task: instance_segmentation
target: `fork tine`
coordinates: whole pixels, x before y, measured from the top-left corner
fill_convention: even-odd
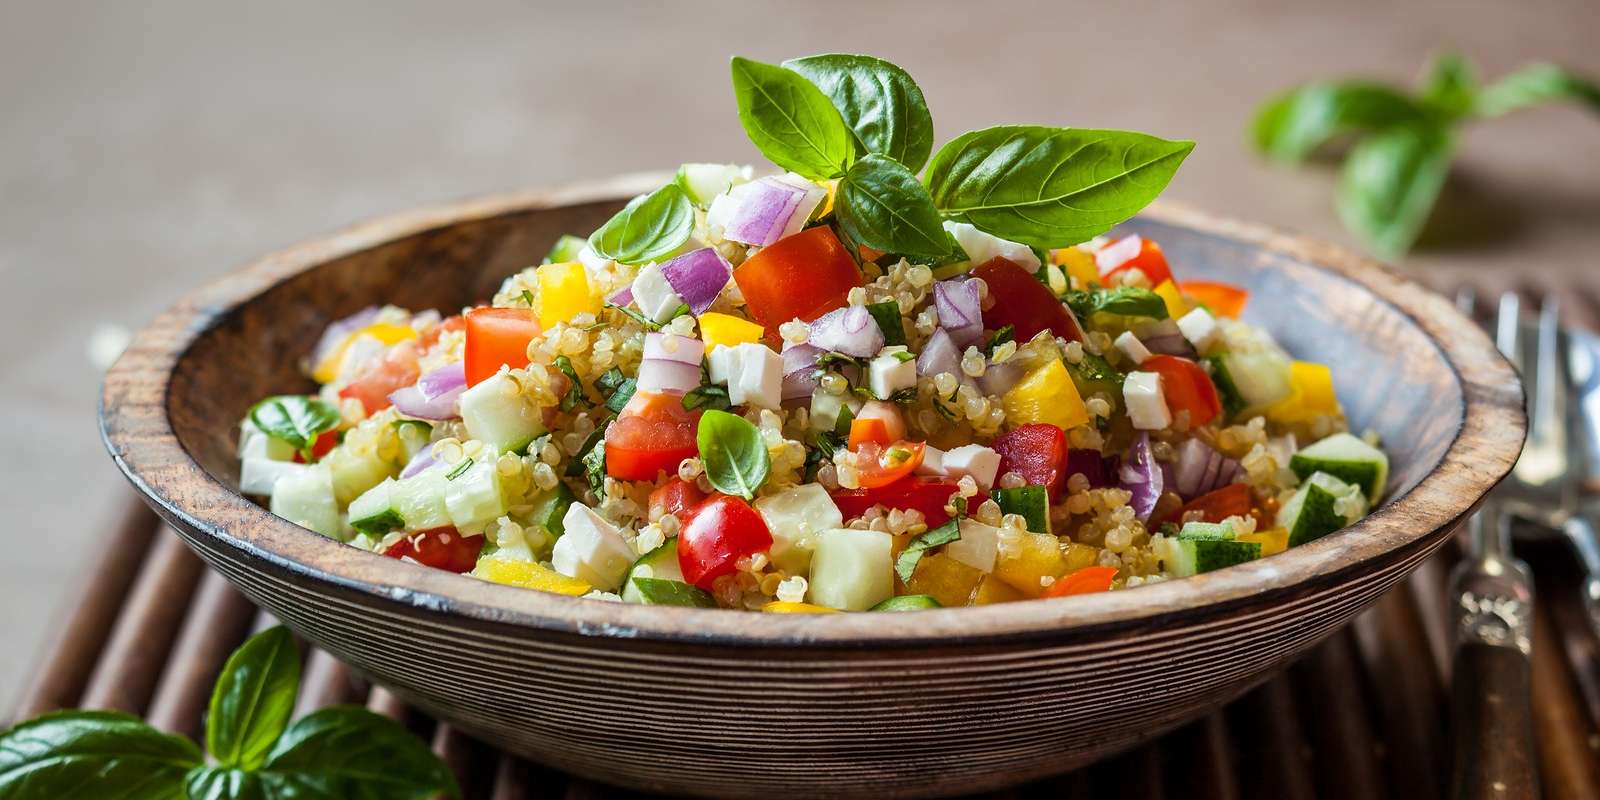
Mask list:
[[[1455,302],[1457,309],[1470,319],[1475,321],[1476,301],[1476,290],[1469,284],[1465,284],[1458,288],[1455,297]]]
[[[1520,297],[1514,292],[1505,292],[1500,296],[1496,325],[1496,343],[1498,348],[1519,372],[1523,372],[1523,361],[1519,347],[1520,341],[1519,321],[1520,315]]]
[[[1564,399],[1567,388],[1563,380],[1562,355],[1560,336],[1560,303],[1555,295],[1547,295],[1542,298],[1538,322],[1538,333],[1534,382],[1530,404],[1532,411],[1530,426],[1545,440],[1544,444],[1554,444],[1553,436],[1563,438],[1565,428]]]

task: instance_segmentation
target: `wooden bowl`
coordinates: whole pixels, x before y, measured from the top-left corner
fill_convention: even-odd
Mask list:
[[[110,453],[130,480],[206,562],[291,628],[413,704],[498,747],[598,781],[683,794],[757,798],[778,792],[841,797],[948,795],[1011,785],[1078,767],[1202,715],[1246,691],[1351,619],[1441,543],[1514,463],[1524,436],[1523,398],[1517,376],[1482,333],[1443,299],[1379,265],[1334,248],[1162,204],[1123,227],[1157,239],[1183,274],[1245,284],[1254,294],[1246,317],[1266,326],[1299,358],[1330,363],[1354,429],[1376,429],[1393,459],[1387,503],[1341,533],[1250,564],[1128,591],[983,607],[896,614],[774,615],[598,602],[499,586],[358,551],[290,524],[236,493],[235,423],[261,396],[312,388],[295,367],[328,322],[373,302],[450,310],[490,295],[505,275],[537,261],[559,234],[592,230],[632,196],[664,182],[656,175],[490,199],[388,218],[277,253],[189,295],[141,332],[105,380],[101,423]]]

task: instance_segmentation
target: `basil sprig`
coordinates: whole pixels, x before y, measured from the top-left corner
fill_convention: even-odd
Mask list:
[[[263,433],[286,443],[298,450],[306,461],[312,461],[312,448],[321,434],[337,427],[342,416],[334,406],[315,398],[299,395],[272,396],[259,402],[249,412],[250,419]]]
[[[1535,62],[1486,85],[1481,84],[1471,62],[1457,54],[1445,53],[1434,60],[1419,91],[1368,80],[1330,80],[1305,84],[1268,101],[1258,109],[1253,125],[1253,143],[1264,156],[1287,163],[1300,163],[1335,141],[1354,136],[1357,140],[1344,160],[1336,204],[1343,223],[1379,254],[1395,259],[1409,250],[1422,232],[1446,180],[1460,128],[1471,122],[1553,102],[1574,102],[1600,113],[1600,84],[1552,64]]]
[[[950,240],[942,226],[942,218],[928,191],[908,168],[888,156],[872,154],[855,163],[838,183],[835,212],[846,235],[858,244],[887,252],[916,256],[943,257],[951,252]]]
[[[826,54],[785,61],[783,66],[802,75],[826,95],[854,134],[856,146],[861,154],[880,154],[899,162],[913,174],[925,164],[932,148],[933,122],[922,92],[910,75],[896,65],[872,56],[845,54]]]
[[[313,800],[360,797],[376,800],[424,800],[440,793],[461,796],[451,771],[431,750],[397,722],[358,707],[340,706],[318,710],[290,724],[289,718],[300,681],[300,660],[291,634],[279,626],[252,637],[227,661],[215,687],[208,716],[206,736],[210,762],[190,740],[158,731],[131,715],[100,711],[69,711],[50,713],[0,733],[0,798],[113,797],[141,800],[200,798],[222,800],[269,797],[292,797]]]
[[[798,73],[781,67],[734,56],[731,62],[731,72],[740,121],[753,144],[774,164],[814,180],[833,178],[843,174],[855,156],[854,136],[828,97]]]
[[[693,232],[695,217],[692,204],[679,186],[670,183],[655,191],[634,199],[590,236],[589,245],[598,256],[624,264],[635,265],[660,259],[673,253],[687,241]]]
[[[752,499],[769,474],[771,465],[766,445],[757,427],[740,416],[721,410],[707,410],[701,416],[697,431],[697,447],[707,477],[715,488],[722,493]]]

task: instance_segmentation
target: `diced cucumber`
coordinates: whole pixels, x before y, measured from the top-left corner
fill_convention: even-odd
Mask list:
[[[373,447],[358,449],[342,445],[329,452],[322,461],[329,468],[333,483],[336,499],[341,503],[347,504],[363,493],[397,473],[396,465],[379,457]]]
[[[754,506],[765,522],[774,540],[769,555],[774,565],[792,574],[805,574],[810,566],[816,544],[816,538],[820,532],[844,526],[842,514],[823,486],[815,483],[808,483],[756,500]]]
[[[1068,372],[1081,397],[1086,399],[1097,393],[1103,393],[1115,408],[1122,398],[1121,390],[1125,376],[1111,366],[1107,360],[1099,355],[1085,352],[1082,360],[1076,364],[1068,363]]]
[[[1292,390],[1290,379],[1291,361],[1275,348],[1265,349],[1229,352],[1222,358],[1229,381],[1246,409],[1261,409],[1274,404],[1289,396]]]
[[[315,464],[300,472],[288,474],[279,479],[274,486],[269,507],[272,513],[331,538],[341,538],[342,529],[330,471],[325,464]]]
[[[403,451],[403,462],[408,463],[423,449],[431,446],[432,424],[418,420],[402,419],[392,423],[396,435],[401,443]]]
[[[404,522],[404,527],[409,530],[425,530],[452,525],[445,501],[446,485],[445,470],[431,469],[420,474],[396,482],[390,491],[391,507],[397,511]]]
[[[269,436],[260,430],[250,418],[246,417],[241,424],[238,455],[241,460],[253,457],[279,461],[291,461],[295,453],[295,448],[282,440]]]
[[[543,526],[553,538],[558,538],[564,533],[565,527],[563,521],[569,507],[576,501],[576,497],[564,481],[558,481],[556,487],[541,493],[533,499],[531,518],[533,523]]]
[[[842,412],[847,414],[845,425],[847,431],[849,422],[865,401],[851,393],[838,395],[832,394],[819,388],[813,392],[810,405],[809,424],[812,430],[816,432],[837,431]]]
[[[1016,488],[995,488],[990,494],[1004,514],[1019,514],[1026,520],[1026,530],[1039,533],[1050,533],[1049,508],[1047,487],[1030,485]]]
[[[445,474],[446,481],[444,494],[445,504],[450,518],[455,527],[464,531],[478,529],[506,513],[498,472],[493,458],[481,455],[469,464],[460,464]]]
[[[717,195],[727,191],[734,186],[749,181],[752,175],[750,168],[732,164],[684,163],[678,170],[675,181],[694,204],[703,209],[708,208],[711,202]]]
[[[577,261],[579,252],[589,243],[584,238],[568,234],[560,237],[545,256],[542,263],[547,264]]]
[[[545,431],[542,419],[542,410],[519,391],[517,386],[507,374],[499,373],[480,382],[463,393],[458,401],[461,415],[469,436],[494,448],[499,453],[520,451]]]
[[[272,496],[274,487],[278,480],[287,475],[302,473],[310,467],[306,464],[251,456],[246,458],[241,462],[240,491],[245,494],[264,496]]]
[[[677,580],[639,577],[629,580],[624,592],[624,599],[627,600],[627,594],[631,589],[637,599],[627,601],[646,604],[667,605],[707,608],[715,608],[717,604],[711,594],[699,588]]]
[[[1161,540],[1156,550],[1167,571],[1175,577],[1186,577],[1250,561],[1260,557],[1261,547],[1260,542],[1241,542],[1230,539],[1204,538],[1187,539],[1166,537]]]
[[[1387,456],[1380,450],[1352,434],[1342,432],[1327,437],[1300,450],[1291,457],[1289,467],[1303,480],[1315,472],[1323,472],[1360,487],[1368,500],[1374,502],[1381,497],[1386,487],[1389,466]]]
[[[1276,524],[1289,532],[1289,546],[1298,546],[1343,528],[1359,519],[1365,513],[1366,503],[1360,488],[1324,472],[1316,472],[1311,475],[1279,510]]]
[[[872,607],[871,611],[884,611],[888,612],[911,611],[942,608],[943,607],[934,597],[924,594],[904,595],[890,598]]]
[[[349,523],[352,528],[361,533],[377,537],[381,537],[391,531],[404,527],[406,521],[393,504],[393,492],[396,482],[392,479],[386,479],[352,501],[348,509]]]
[[[999,529],[968,518],[962,518],[958,524],[960,538],[945,545],[943,553],[950,558],[985,573],[993,573],[998,555]]]
[[[821,533],[818,537],[812,563],[807,601],[813,604],[848,611],[864,611],[893,596],[893,537],[885,531],[833,529]]]
[[[1228,368],[1227,353],[1220,353],[1202,360],[1211,367],[1211,376],[1222,404],[1225,419],[1231,419],[1246,407],[1247,403],[1240,394]]]
[[[1238,533],[1229,525],[1220,523],[1188,522],[1183,525],[1178,534],[1179,540],[1233,540]]]
[[[642,603],[647,602],[640,594],[639,589],[632,584],[634,578],[648,578],[683,581],[683,577],[677,554],[677,538],[669,538],[664,543],[641,556],[633,563],[624,579],[621,596],[625,602]]]

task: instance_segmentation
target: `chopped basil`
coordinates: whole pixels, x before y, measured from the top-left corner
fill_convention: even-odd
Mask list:
[[[605,482],[606,472],[605,449],[602,430],[600,439],[579,461],[584,476],[598,499],[603,499],[605,494]]]
[[[732,406],[726,388],[709,384],[704,384],[688,392],[683,396],[682,405],[687,410],[694,410],[700,408],[706,408],[726,411]]]
[[[608,302],[604,302],[604,307],[613,309],[625,315],[649,331],[661,331],[662,325],[627,307]]]
[[[266,398],[251,408],[249,416],[257,428],[267,435],[284,442],[297,449],[305,461],[311,461],[314,444],[321,434],[337,427],[341,419],[340,413],[334,406],[315,398],[299,395],[285,395]]]
[[[524,289],[521,293],[521,297],[528,306],[530,308],[534,308],[536,304],[535,298],[530,290]]]
[[[913,387],[905,387],[894,392],[886,399],[891,402],[902,404],[909,404],[914,402],[917,398],[917,390]]]
[[[602,449],[598,446],[603,440],[606,429],[610,423],[610,419],[602,423],[586,438],[573,458],[568,464],[565,474],[569,477],[576,477],[584,474],[584,461],[595,449]]]
[[[944,524],[917,536],[911,540],[895,561],[895,572],[904,583],[911,579],[920,560],[927,550],[958,540],[960,536],[958,519],[952,519]]]
[[[708,479],[719,492],[751,499],[767,477],[771,466],[767,447],[759,429],[753,424],[741,417],[725,411],[709,410],[702,415],[697,432],[697,446]]]
[[[1165,301],[1151,290],[1137,287],[1126,286],[1113,289],[1094,289],[1069,292],[1064,300],[1074,313],[1081,319],[1098,312],[1166,320],[1168,313]]]
[[[890,346],[907,344],[901,312],[897,302],[892,300],[866,305],[867,309],[884,335],[885,344]]]
[[[569,412],[581,402],[587,402],[581,381],[569,357],[563,355],[555,357],[554,364],[560,372],[569,379],[569,387],[559,402],[559,409],[564,412]]]
[[[986,346],[985,349],[988,355],[992,356],[996,348],[1008,342],[1014,341],[1014,325],[1008,324],[1003,326],[995,332]]]
[[[466,457],[460,462],[449,472],[445,475],[447,480],[454,480],[467,472],[474,465],[474,459],[470,457]]]
[[[609,397],[605,406],[614,413],[620,413],[637,391],[637,382],[635,378],[626,378]]]
[[[861,366],[861,359],[841,353],[832,351],[821,353],[817,358],[816,365],[824,368],[837,365],[848,366]]]

